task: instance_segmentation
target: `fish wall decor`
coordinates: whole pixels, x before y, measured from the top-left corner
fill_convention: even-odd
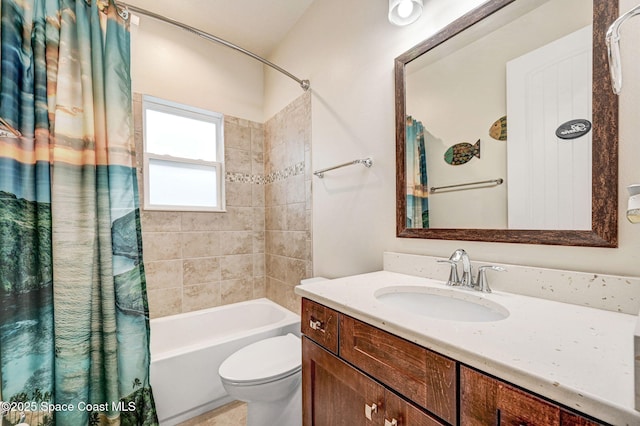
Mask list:
[[[503,116],[497,120],[493,123],[489,130],[489,135],[494,139],[502,141],[507,141],[507,117]]]
[[[445,152],[444,157],[445,162],[451,165],[461,165],[466,163],[471,160],[474,156],[480,159],[480,138],[474,145],[466,142],[456,144],[452,146]]]

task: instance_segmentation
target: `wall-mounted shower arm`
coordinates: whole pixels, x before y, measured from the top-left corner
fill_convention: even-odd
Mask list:
[[[147,16],[173,25],[192,33],[209,41],[215,42],[235,50],[251,57],[276,70],[297,82],[303,90],[307,91],[310,87],[310,82],[306,79],[300,79],[277,65],[265,59],[254,53],[236,45],[228,41],[195,28],[173,19],[126,3],[118,0],[117,5],[129,11]]]
[[[620,39],[620,28],[622,24],[630,18],[640,14],[640,4],[626,13],[622,15],[612,23],[607,31],[605,39],[608,51],[608,57],[611,76],[612,89],[615,94],[620,94],[622,87],[622,75],[621,64],[620,47],[619,43]]]

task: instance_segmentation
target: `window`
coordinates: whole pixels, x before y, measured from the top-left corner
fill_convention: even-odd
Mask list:
[[[224,189],[224,160],[223,115],[213,112],[144,95],[142,104],[144,136],[144,208],[150,210],[208,211],[225,211]]]

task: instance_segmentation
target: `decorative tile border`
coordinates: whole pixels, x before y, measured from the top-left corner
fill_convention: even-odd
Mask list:
[[[259,185],[263,185],[283,180],[293,176],[304,174],[305,170],[305,164],[304,161],[280,170],[267,174],[269,175],[239,173],[227,172],[225,178],[225,182],[240,183],[249,183]]]

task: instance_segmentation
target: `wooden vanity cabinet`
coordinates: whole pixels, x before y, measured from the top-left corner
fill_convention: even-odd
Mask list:
[[[451,424],[456,422],[457,377],[456,362],[417,345],[345,315],[339,315],[339,345],[340,357],[380,381],[408,399],[431,412]]]
[[[602,424],[565,409],[554,403],[408,341],[314,302],[303,298],[302,304],[303,362],[302,382],[303,392],[303,426],[445,426],[450,425],[475,426],[601,426]]]
[[[302,347],[303,355],[303,426],[446,426],[407,401],[396,395],[379,383],[316,344],[307,337],[303,337]]]
[[[498,380],[465,366],[460,366],[460,424],[466,426],[597,426],[601,424],[565,410],[557,405],[542,399],[530,393]]]

